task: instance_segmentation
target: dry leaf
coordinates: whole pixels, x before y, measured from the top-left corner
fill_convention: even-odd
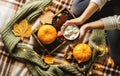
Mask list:
[[[44,58],[45,63],[49,64],[53,64],[54,62],[54,58],[50,55],[45,55]]]
[[[73,50],[71,46],[68,46],[68,47],[64,53],[65,58],[68,59],[72,59],[72,54],[73,56],[72,50]]]
[[[51,11],[48,11],[46,12],[42,15],[40,16],[40,20],[42,24],[52,24],[52,20],[54,15]]]
[[[12,31],[13,32],[15,36],[20,36],[22,41],[24,38],[27,38],[31,35],[32,31],[32,25],[28,25],[27,21],[25,20],[24,20],[19,23],[20,24],[15,23]]]
[[[65,60],[65,62],[64,60],[62,64],[65,64],[66,65],[71,63],[69,62]]]

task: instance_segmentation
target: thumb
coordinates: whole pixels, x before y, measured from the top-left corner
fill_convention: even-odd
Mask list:
[[[85,34],[85,30],[81,29],[80,28],[80,32],[79,30],[80,34],[79,39],[83,39]]]
[[[79,39],[78,37],[79,42],[83,42],[83,40],[85,32],[84,30],[80,29],[79,34],[80,32],[79,37]]]
[[[91,30],[88,30],[85,34],[84,38],[82,42],[84,43],[88,43],[91,33]]]

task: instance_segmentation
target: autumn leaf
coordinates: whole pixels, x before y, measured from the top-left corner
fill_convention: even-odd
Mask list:
[[[71,46],[68,46],[64,53],[65,58],[68,59],[72,59],[73,51],[72,53],[73,49]]]
[[[45,55],[44,58],[44,62],[48,64],[53,64],[54,62],[54,58],[50,55]]]
[[[26,38],[30,37],[30,36],[32,32],[32,25],[28,25],[27,21],[26,20],[22,20],[19,24],[15,23],[12,31],[13,32],[15,36],[20,36],[21,38],[22,41],[25,37]]]

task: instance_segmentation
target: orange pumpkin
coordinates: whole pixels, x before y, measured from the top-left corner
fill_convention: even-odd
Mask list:
[[[92,54],[92,50],[89,45],[82,43],[80,45],[80,43],[76,45],[73,49],[73,55],[74,57],[78,62],[79,63],[87,61],[91,58]]]
[[[44,44],[50,44],[56,39],[57,35],[57,31],[54,26],[50,25],[41,25],[38,31],[37,35],[39,40]]]

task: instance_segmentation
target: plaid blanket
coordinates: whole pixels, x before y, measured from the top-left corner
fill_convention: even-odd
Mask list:
[[[8,54],[4,47],[4,45],[1,40],[1,35],[0,38],[0,76],[30,76],[30,74],[28,70],[25,66],[26,65],[20,62],[15,60],[14,58],[10,57],[9,52]],[[0,22],[1,20],[0,25],[2,25],[0,28],[1,29],[3,29],[9,20],[14,16],[17,11],[23,4],[24,2],[25,4],[25,0],[0,0]]]
[[[18,61],[11,57],[10,56],[8,52],[7,54],[7,51],[4,47],[4,43],[2,41],[0,36],[0,76],[31,76],[30,72],[29,71],[26,67],[25,64]],[[91,74],[91,76],[120,76],[120,67],[116,66],[117,65],[112,66],[109,61],[110,57],[109,58],[109,53],[106,53],[106,55],[102,57],[100,57],[96,59],[90,72]],[[3,28],[2,26],[5,26],[10,19],[14,16],[17,11],[25,2],[25,0],[0,0],[0,22],[1,20],[0,25],[3,25],[1,26],[0,27],[0,29],[4,29]],[[53,2],[51,6],[50,5],[50,10],[54,13],[55,13],[61,9],[63,7],[68,7],[66,8],[70,9],[72,2],[72,0],[53,0]],[[31,43],[30,41],[26,41],[26,43],[30,44]],[[5,10],[3,10],[3,9],[4,6],[4,9],[7,9]],[[9,15],[8,13],[9,10]],[[3,13],[5,14],[2,14]]]

